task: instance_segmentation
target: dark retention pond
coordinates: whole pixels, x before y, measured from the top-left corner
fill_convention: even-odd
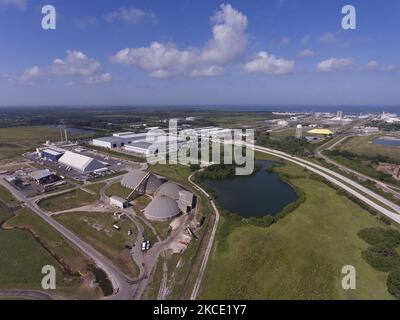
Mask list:
[[[255,162],[262,167],[254,174],[250,176],[237,176],[222,180],[217,180],[205,179],[206,184],[213,190],[217,201],[223,208],[231,212],[246,218],[255,217],[261,217],[267,215],[277,215],[288,205],[296,201],[298,197],[294,189],[289,185],[281,180],[277,173],[269,172],[266,170],[274,162],[263,160],[259,160]]]
[[[113,292],[113,287],[105,272],[102,269],[91,266],[90,268],[94,275],[96,279],[96,282],[101,289],[104,296],[109,296],[114,293]]]
[[[376,139],[372,142],[375,144],[387,146],[398,147],[400,147],[400,139],[392,137],[383,137],[381,138]]]

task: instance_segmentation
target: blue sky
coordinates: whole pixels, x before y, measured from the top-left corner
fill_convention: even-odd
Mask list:
[[[0,15],[1,45],[0,56],[0,106],[29,105],[227,105],[399,105],[400,62],[399,58],[400,2],[396,0],[323,0],[234,0],[225,2],[210,0],[113,0],[54,0],[50,1],[30,0],[0,0]],[[57,11],[57,30],[44,31],[41,27],[41,7],[47,4],[53,5]],[[357,30],[343,30],[341,26],[341,8],[348,3],[357,9]]]

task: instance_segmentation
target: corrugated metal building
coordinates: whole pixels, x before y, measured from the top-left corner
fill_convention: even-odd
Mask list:
[[[143,179],[147,174],[148,173],[140,170],[132,170],[124,176],[121,183],[123,186],[132,190],[136,189],[139,186]],[[147,180],[144,184],[143,189],[145,193],[150,194],[154,193],[162,184],[162,181],[153,174],[150,174],[150,175]]]
[[[41,155],[43,159],[44,158],[53,161],[57,161],[61,158],[64,153],[65,152],[61,152],[49,149],[45,149],[41,151]]]

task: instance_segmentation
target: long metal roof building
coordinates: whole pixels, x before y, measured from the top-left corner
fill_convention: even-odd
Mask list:
[[[173,218],[178,215],[181,211],[177,204],[177,202],[170,198],[166,196],[158,196],[145,208],[144,213],[146,217],[151,220],[165,221]]]
[[[133,190],[137,188],[143,180],[147,174],[147,172],[139,170],[133,170],[131,171],[125,175],[121,182],[121,184],[125,187]],[[157,177],[153,174],[150,174],[150,175],[145,183],[145,192],[149,194],[153,193],[162,185],[162,181]]]
[[[87,173],[104,168],[105,168],[105,165],[99,161],[89,157],[79,154],[72,152],[68,151],[59,159],[59,163],[63,164],[74,169],[83,173]]]

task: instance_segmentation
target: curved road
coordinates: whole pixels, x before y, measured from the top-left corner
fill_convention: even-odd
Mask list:
[[[215,235],[217,230],[220,217],[220,214],[213,200],[210,200],[210,202],[216,215],[211,235],[209,241],[200,269],[199,274],[194,286],[190,299],[194,301],[197,297],[202,282],[209,257],[213,246]],[[200,190],[204,194],[210,199],[209,194],[202,188],[191,180],[195,172],[188,177],[189,182],[193,185],[195,189]]]
[[[83,241],[68,229],[45,213],[35,202],[25,198],[23,194],[16,190],[2,179],[0,179],[0,184],[9,190],[17,200],[21,201],[28,208],[34,213],[36,214],[61,234],[78,248],[86,255],[94,261],[98,267],[105,271],[116,292],[109,298],[116,299],[131,299],[133,291],[132,287],[133,279],[131,279],[121,272],[112,262],[97,251],[94,248]]]

